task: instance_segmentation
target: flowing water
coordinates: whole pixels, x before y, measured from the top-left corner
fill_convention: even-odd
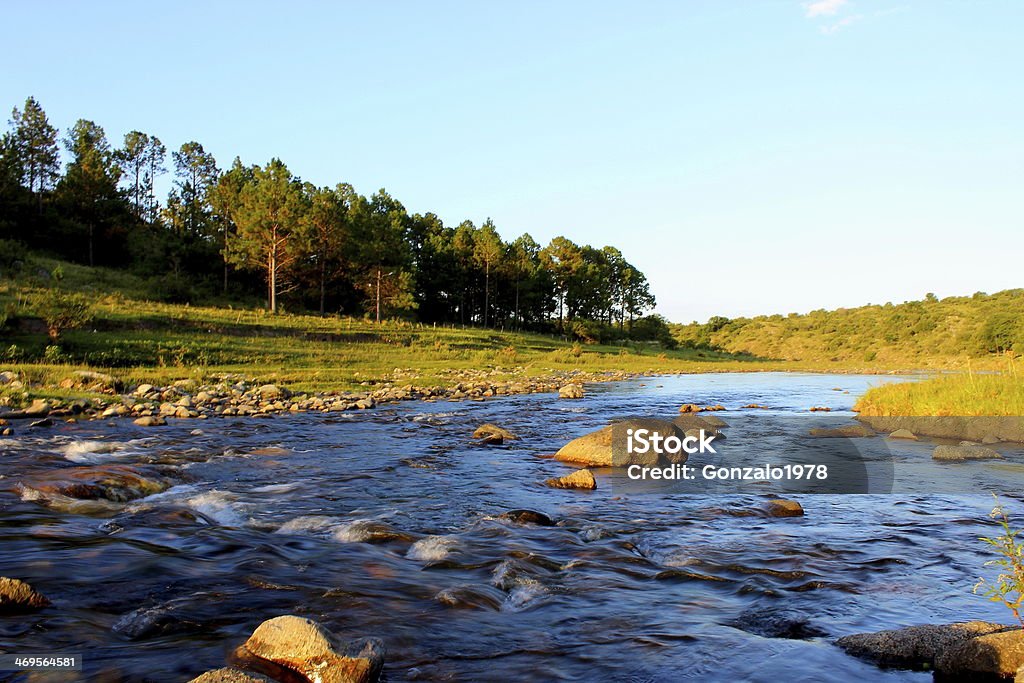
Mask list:
[[[539,482],[572,470],[549,456],[569,439],[628,414],[673,416],[681,403],[765,404],[760,420],[782,424],[811,406],[828,406],[841,424],[859,392],[887,378],[788,374],[725,374],[652,378],[592,387],[582,402],[538,394],[471,402],[406,403],[363,412],[181,422],[159,429],[102,421],[24,431],[0,442],[0,575],[25,579],[54,602],[33,616],[0,617],[0,651],[83,653],[86,680],[181,681],[220,665],[262,620],[282,614],[309,615],[342,637],[376,636],[385,640],[387,680],[461,681],[494,680],[593,681],[760,680],[764,681],[925,680],[930,674],[880,669],[846,655],[831,643],[840,635],[912,624],[973,619],[1007,621],[1007,613],[970,591],[989,556],[976,538],[992,530],[985,520],[993,502],[982,484],[1020,496],[1024,456],[1010,448],[1005,462],[965,464],[979,484],[975,494],[803,495],[803,518],[777,519],[729,514],[761,503],[760,495],[666,495],[629,487],[621,471],[599,472],[597,491],[553,491]],[[76,500],[42,493],[25,484],[64,468],[116,466],[139,467],[174,484],[160,493],[121,503]],[[483,422],[497,423],[522,437],[501,447],[476,445],[469,434]],[[932,467],[929,443],[889,444],[896,458]],[[520,525],[499,516],[518,507],[547,513],[556,526]]]

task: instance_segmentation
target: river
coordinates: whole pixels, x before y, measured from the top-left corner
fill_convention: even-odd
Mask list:
[[[831,642],[840,635],[907,625],[977,619],[1008,622],[1008,612],[971,592],[990,554],[977,538],[989,532],[990,489],[1008,492],[1011,511],[1020,508],[1024,454],[1004,448],[1005,462],[968,464],[976,493],[938,494],[926,489],[897,495],[803,495],[804,518],[777,519],[729,514],[759,504],[760,495],[676,495],[629,489],[621,472],[598,472],[597,491],[552,490],[539,483],[572,470],[548,457],[565,442],[625,414],[673,416],[682,402],[727,405],[726,420],[743,404],[765,404],[761,419],[786,424],[812,406],[831,407],[829,417],[844,422],[858,394],[889,377],[766,373],[658,377],[589,387],[584,401],[560,400],[551,394],[503,397],[479,402],[411,402],[358,412],[174,421],[162,428],[142,428],[125,421],[97,421],[26,431],[0,441],[0,575],[24,579],[52,599],[53,606],[30,616],[0,617],[0,651],[77,652],[84,656],[86,680],[181,681],[218,666],[265,619],[282,614],[309,615],[342,637],[379,636],[387,646],[387,680],[677,681],[682,679],[774,681],[929,680],[928,673],[880,669],[844,654]],[[166,491],[128,502],[81,505],[34,495],[22,485],[57,469],[114,465],[149,466],[174,482]],[[501,446],[478,446],[469,434],[485,421],[499,424],[522,438]],[[498,515],[518,507],[544,512],[558,523],[551,527],[514,524]],[[931,466],[928,443],[889,445],[898,458]]]

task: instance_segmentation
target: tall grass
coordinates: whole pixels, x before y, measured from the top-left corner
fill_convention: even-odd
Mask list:
[[[890,384],[870,389],[856,404],[855,409],[865,415],[880,416],[1024,416],[1024,379],[1018,373],[1017,363],[1011,360],[1002,372],[994,373],[979,373],[970,369],[962,374],[941,376],[919,382]]]

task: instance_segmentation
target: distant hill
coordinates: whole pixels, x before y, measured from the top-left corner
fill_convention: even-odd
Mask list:
[[[774,315],[731,319],[716,316],[704,324],[673,324],[670,329],[683,347],[747,353],[766,359],[794,361],[825,361],[887,364],[913,362],[921,366],[948,365],[951,358],[962,360],[1011,352],[1018,355],[1024,352],[1024,289],[1012,289],[989,295],[981,292],[965,297],[951,297],[940,300],[930,294],[922,301],[814,311],[807,314]]]

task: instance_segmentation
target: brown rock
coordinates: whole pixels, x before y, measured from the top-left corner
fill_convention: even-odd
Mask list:
[[[204,673],[188,682],[191,683],[273,683],[272,679],[262,675],[247,672],[232,668],[226,667]]]
[[[49,605],[49,600],[41,594],[36,592],[30,585],[20,580],[0,576],[0,615],[8,615],[23,614],[40,609]]]
[[[918,440],[918,437],[909,430],[905,429],[898,429],[889,434],[888,438],[895,439]]]
[[[144,416],[134,420],[134,424],[145,427],[164,426],[167,424],[165,419],[160,416]]]
[[[880,664],[904,666],[911,668],[933,667],[939,655],[945,651],[954,650],[961,644],[976,637],[1005,630],[1005,626],[986,622],[974,621],[944,625],[921,625],[870,633],[855,634],[839,638],[835,644],[851,655],[872,660]]]
[[[491,423],[487,423],[477,428],[472,434],[472,438],[477,439],[485,440],[489,437],[499,437],[500,440],[497,443],[508,440],[517,440],[518,436],[507,430]]]
[[[584,390],[582,386],[578,384],[568,384],[559,388],[558,392],[559,394],[559,398],[566,399],[580,399],[584,398]]]
[[[313,620],[287,614],[264,622],[254,631],[243,647],[244,651],[256,658],[268,661],[305,676],[308,680],[320,683],[368,683],[378,680],[383,665],[384,653],[383,643],[377,639],[364,639],[341,646],[332,634]]]
[[[801,505],[795,501],[784,499],[773,499],[766,502],[764,508],[764,512],[771,517],[799,517],[804,515],[804,511]]]
[[[647,418],[633,418],[618,422],[570,441],[555,454],[555,459],[595,467],[622,467],[634,464],[645,465],[653,465],[661,461],[681,463],[686,462],[687,454],[681,451],[678,455],[661,457],[651,448],[645,453],[636,452],[636,447],[631,453],[627,446],[627,436],[630,429],[634,430],[645,429],[652,433],[659,433],[663,439],[672,435],[681,440],[686,436],[673,422]]]
[[[563,489],[584,489],[593,490],[597,488],[597,483],[591,471],[585,468],[565,476],[547,479],[545,483],[548,487]]]
[[[935,659],[936,668],[941,674],[965,677],[972,674],[985,674],[1008,678],[1014,675],[1019,668],[1024,667],[1024,630],[1017,628],[977,636],[946,647],[938,653]]]
[[[935,448],[932,455],[934,460],[957,462],[972,460],[1001,459],[1002,457],[999,453],[992,449],[986,447],[973,445],[963,446],[940,445]]]

